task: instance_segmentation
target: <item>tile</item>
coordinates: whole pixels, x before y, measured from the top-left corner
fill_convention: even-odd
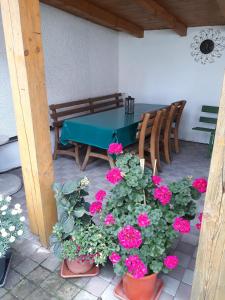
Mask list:
[[[169,276],[174,278],[175,279],[179,280],[180,281],[182,279],[185,272],[185,268],[184,268],[180,266],[179,266],[173,270],[170,272],[169,271]]]
[[[180,283],[181,282],[173,278],[168,276],[169,275],[164,275],[163,274],[162,279],[164,283],[164,287],[163,291],[167,293],[172,296],[175,296]]]
[[[83,277],[79,278],[74,278],[68,279],[66,280],[72,284],[74,284],[79,287],[82,288],[90,281],[90,276],[89,278],[87,277]]]
[[[99,277],[93,277],[87,284],[85,287],[85,290],[96,296],[100,296],[109,284],[109,282]]]
[[[39,248],[32,254],[30,258],[36,262],[38,263],[42,263],[45,259],[47,259],[51,252],[47,249],[43,248],[45,247],[41,247]]]
[[[121,279],[121,277],[116,275],[115,275],[112,281],[111,282],[112,286],[113,284],[114,286],[118,284]]]
[[[191,286],[187,285],[183,283],[181,283],[177,291],[177,293],[174,299],[175,300],[190,300],[191,296]]]
[[[192,270],[188,269],[186,269],[183,277],[182,282],[183,282],[187,284],[192,285],[194,272]]]
[[[25,276],[26,275],[28,274],[35,269],[38,265],[37,263],[28,258],[25,259],[25,260],[20,263],[20,264],[15,267],[15,270],[19,273]]]
[[[194,246],[197,246],[198,244],[199,237],[193,234],[189,234],[191,233],[184,235],[183,234],[181,240],[186,243],[190,244]]]
[[[194,252],[195,248],[193,245],[180,241],[176,249],[177,250],[185,254],[192,256]]]
[[[33,292],[36,288],[36,286],[31,282],[26,279],[24,279],[18,283],[18,285],[13,288],[10,292],[11,294],[20,299],[24,299],[25,298]]]
[[[196,246],[195,252],[194,250],[193,257],[196,258],[197,256],[197,252],[198,248]]]
[[[74,285],[68,282],[65,282],[54,294],[57,298],[58,299],[66,300],[70,300],[74,298],[80,291],[80,289]]]
[[[7,279],[5,287],[6,290],[11,289],[19,283],[23,278],[24,277],[20,274],[16,272],[12,269],[10,269]]]
[[[196,259],[194,258],[192,258],[188,266],[188,268],[194,271],[196,262]]]
[[[76,300],[97,300],[97,297],[92,295],[92,294],[89,293],[85,291],[82,291],[78,293],[78,295],[73,299]],[[110,300],[109,298],[108,300]]]
[[[3,300],[15,300],[19,298],[15,298],[12,294],[8,293],[1,298]]]
[[[174,297],[167,293],[166,292],[162,292],[159,298],[159,300],[173,300],[174,298]]]
[[[179,251],[176,251],[175,250],[174,255],[178,256],[179,260],[179,266],[181,266],[185,268],[187,268],[187,267],[190,262],[191,258],[192,257]]]
[[[113,300],[117,300],[117,299],[114,295],[114,288],[116,287],[110,284],[106,289],[101,296],[101,299],[104,300],[110,300],[108,299]]]
[[[41,246],[32,241],[28,240],[24,240],[18,245],[16,245],[16,249],[20,254],[21,252],[23,256],[29,257]]]
[[[0,288],[0,300],[7,292],[7,290],[3,288]]]
[[[44,289],[50,293],[52,293],[56,291],[65,281],[64,279],[58,276],[58,274],[52,273],[40,284],[40,287]]]
[[[113,278],[115,275],[113,269],[113,267],[111,263],[106,264],[104,267],[102,267],[100,271],[100,275],[99,276],[105,280],[111,282]]]
[[[37,267],[37,268],[27,275],[27,278],[31,281],[38,286],[51,274],[49,271],[40,266]]]
[[[16,266],[20,264],[20,263],[26,259],[27,258],[22,255],[20,254],[22,253],[14,252],[12,256],[11,267],[15,268]]]
[[[52,254],[50,254],[46,260],[43,260],[45,261],[41,263],[41,265],[50,271],[53,272],[56,270],[60,263],[59,259],[54,255]]]
[[[45,291],[39,288],[37,289],[26,298],[26,300],[48,300],[53,299],[51,300],[55,299],[49,294]]]

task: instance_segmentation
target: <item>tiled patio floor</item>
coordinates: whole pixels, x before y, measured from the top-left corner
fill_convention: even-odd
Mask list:
[[[12,299],[47,300],[51,299],[100,300],[112,300],[116,299],[113,295],[113,289],[118,280],[114,274],[110,264],[103,268],[99,276],[91,278],[73,279],[66,280],[59,277],[59,266],[60,262],[55,258],[51,252],[41,247],[37,237],[31,234],[28,228],[25,237],[19,241],[14,246],[14,253],[11,268],[5,288],[0,289],[0,298],[6,300]],[[198,233],[195,229],[194,225],[197,221],[193,221],[191,234],[182,237],[179,242],[174,248],[174,253],[179,256],[180,263],[179,267],[168,275],[162,275],[165,285],[164,290],[159,300],[186,300],[190,299],[190,295],[198,240]],[[182,142],[182,153],[174,155],[172,165],[163,165],[163,171],[161,175],[168,181],[178,179],[188,175],[199,176],[208,176],[209,160],[207,156],[207,146],[202,144]],[[85,172],[80,172],[71,158],[59,158],[55,163],[56,180],[62,182],[69,179],[79,178],[85,174],[90,180],[90,201],[95,192],[100,188],[109,189],[110,187],[104,178],[104,174],[108,168],[108,164],[103,161],[96,161],[89,165]],[[19,202],[23,206],[25,217],[27,213],[23,189],[13,196],[13,203]],[[199,203],[199,211],[201,211],[203,206],[203,198]],[[20,175],[21,171],[18,169],[13,171]]]

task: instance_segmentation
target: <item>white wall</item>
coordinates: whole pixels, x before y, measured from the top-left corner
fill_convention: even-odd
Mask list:
[[[208,142],[209,138],[208,134],[196,132],[190,129],[197,124],[202,104],[214,105],[218,105],[220,96],[225,65],[225,52],[215,63],[204,65],[195,62],[191,54],[191,50],[190,45],[194,36],[200,32],[202,28],[190,28],[186,37],[181,37],[170,30],[150,31],[145,32],[145,39],[136,39],[128,35],[121,33],[119,40],[119,91],[128,93],[135,97],[138,102],[159,103],[170,103],[176,100],[183,99],[187,99],[187,105],[184,112],[180,134],[183,139],[193,141]],[[225,36],[225,27],[220,27],[221,31]]]
[[[118,33],[112,30],[94,24],[46,5],[41,5],[42,27],[47,89],[49,103],[57,103],[73,99],[73,100],[113,93],[118,91]],[[2,133],[11,137],[17,135],[16,130],[8,70],[5,49],[1,16],[0,18],[0,136]],[[18,148],[15,142],[6,147],[0,147],[0,171],[8,168],[19,166]],[[8,157],[9,152],[12,160]]]

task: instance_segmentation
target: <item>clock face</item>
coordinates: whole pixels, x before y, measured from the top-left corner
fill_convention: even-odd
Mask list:
[[[215,46],[214,41],[210,39],[207,39],[203,41],[200,45],[200,51],[204,54],[208,54],[212,52],[213,52]]]

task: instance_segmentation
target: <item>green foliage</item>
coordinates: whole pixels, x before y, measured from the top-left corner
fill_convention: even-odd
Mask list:
[[[115,224],[109,226],[105,226],[105,231],[116,245],[114,252],[120,253],[121,261],[113,265],[115,272],[119,275],[123,275],[127,270],[124,261],[128,256],[137,254],[147,266],[149,273],[168,272],[163,264],[163,260],[167,255],[170,248],[174,240],[178,237],[178,233],[174,230],[172,225],[176,217],[182,217],[186,219],[191,219],[195,217],[196,211],[196,205],[195,200],[199,199],[200,195],[192,186],[191,178],[185,178],[176,182],[170,183],[168,187],[172,193],[170,203],[164,206],[158,201],[154,199],[154,191],[156,187],[152,181],[152,172],[148,169],[142,170],[138,157],[129,153],[117,157],[116,165],[124,175],[122,181],[112,188],[111,192],[107,199],[107,202],[102,212],[103,221],[108,214],[112,214],[116,220]],[[131,225],[140,231],[142,236],[142,244],[139,249],[126,249],[119,245],[117,236],[120,229],[127,225]],[[151,225],[147,227],[139,227],[137,221],[137,216],[142,213],[146,213],[151,221]]]

